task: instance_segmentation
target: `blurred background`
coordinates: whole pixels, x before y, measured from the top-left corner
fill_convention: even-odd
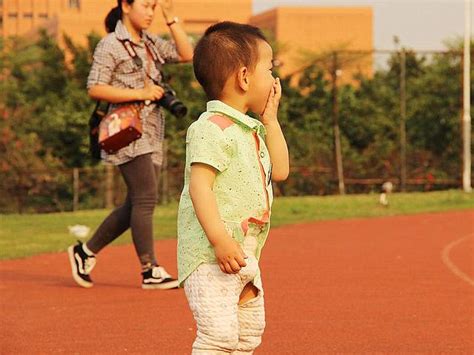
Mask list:
[[[287,181],[275,184],[276,196],[299,196],[379,192],[383,182],[393,182],[396,191],[429,191],[463,187],[463,40],[465,4],[462,0],[440,1],[377,1],[191,0],[174,0],[175,12],[195,42],[210,24],[225,20],[252,24],[263,28],[273,47],[277,66],[274,73],[282,78],[284,88],[279,117],[289,145],[291,157],[291,175]],[[88,120],[95,104],[87,95],[85,85],[95,46],[104,34],[103,20],[116,0],[0,0],[0,197],[0,213],[52,212],[104,208],[120,204],[126,191],[116,168],[91,160],[88,151]],[[166,142],[167,159],[159,174],[160,203],[176,202],[182,189],[186,130],[205,108],[206,97],[195,80],[191,64],[178,64],[165,67],[177,95],[190,109],[184,120],[167,115]],[[161,14],[157,11],[151,31],[169,36]]]

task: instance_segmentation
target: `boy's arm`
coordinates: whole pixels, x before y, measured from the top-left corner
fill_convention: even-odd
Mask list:
[[[277,116],[278,107],[281,96],[281,87],[279,78],[277,78],[273,86],[263,113],[262,114],[261,120],[266,129],[266,144],[269,152],[272,165],[272,181],[283,181],[289,176],[289,156],[287,144],[280,126]]]
[[[190,195],[196,215],[211,245],[213,246],[218,263],[221,269],[225,273],[238,273],[242,267],[246,266],[245,260],[245,255],[237,242],[229,235],[219,214],[216,199],[212,189],[216,175],[216,170],[208,165],[200,163],[195,163],[191,165],[191,173],[189,189]]]

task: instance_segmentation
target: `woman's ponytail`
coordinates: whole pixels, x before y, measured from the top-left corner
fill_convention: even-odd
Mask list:
[[[105,28],[108,34],[109,33],[114,32],[116,26],[118,21],[121,20],[122,16],[122,11],[121,6],[118,6],[110,10],[105,19]]]
[[[122,19],[122,1],[124,0],[117,0],[117,6],[111,10],[108,14],[105,19],[105,28],[108,34],[109,33],[114,32],[118,21]],[[134,3],[134,0],[126,0],[126,2],[130,5]]]

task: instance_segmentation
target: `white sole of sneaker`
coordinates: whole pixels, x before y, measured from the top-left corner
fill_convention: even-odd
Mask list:
[[[178,288],[179,284],[178,280],[175,280],[175,281],[164,283],[166,284],[142,284],[142,289],[148,290],[159,289],[165,290],[166,289],[173,289]]]
[[[93,283],[88,282],[80,278],[78,274],[77,268],[74,257],[74,246],[70,246],[68,249],[68,254],[72,272],[72,275],[75,282],[80,286],[86,288],[91,288],[93,285]]]

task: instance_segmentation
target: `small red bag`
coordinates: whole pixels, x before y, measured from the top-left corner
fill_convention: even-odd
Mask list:
[[[142,124],[140,118],[140,111],[136,104],[132,104],[120,107],[107,114],[101,121],[99,127],[99,144],[102,149],[109,154],[114,154],[120,149],[125,147],[142,136]]]
[[[113,154],[125,147],[142,136],[143,130],[140,115],[140,111],[145,106],[143,102],[139,104],[133,103],[119,107],[106,115],[101,121],[99,125],[99,133],[98,140],[100,148],[109,154]],[[148,59],[146,69],[143,78],[146,86],[151,68],[152,56],[147,46],[146,47]],[[141,61],[135,52],[129,40],[121,42],[130,55],[133,59],[137,58]]]

